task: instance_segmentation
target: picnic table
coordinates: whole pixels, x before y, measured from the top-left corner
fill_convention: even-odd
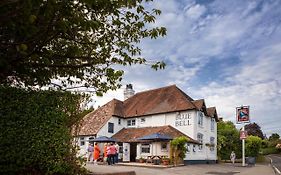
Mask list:
[[[146,163],[149,163],[160,164],[160,162],[162,159],[163,158],[166,156],[154,155],[152,156],[147,156]]]

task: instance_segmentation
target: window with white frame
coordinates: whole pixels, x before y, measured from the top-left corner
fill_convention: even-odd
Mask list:
[[[168,144],[164,142],[162,143],[161,144],[161,151],[167,151],[168,149]]]
[[[145,143],[141,144],[141,153],[150,153],[150,144],[148,143]]]
[[[202,127],[203,127],[203,120],[204,116],[203,112],[199,111],[198,121],[198,125]]]
[[[215,138],[214,137],[210,137],[210,151],[214,151],[215,149]]]
[[[196,145],[194,143],[193,148],[193,152],[196,152]]]
[[[85,144],[85,139],[86,138],[82,137],[80,139],[80,146],[86,145]]]
[[[199,133],[197,135],[197,139],[200,144],[198,147],[199,150],[202,150],[203,146],[203,134]]]
[[[118,118],[118,125],[121,125],[121,120],[122,119]]]
[[[145,123],[146,119],[145,118],[141,118],[141,123]]]
[[[114,123],[109,122],[108,125],[108,132],[110,133],[114,133]]]
[[[215,119],[213,118],[211,118],[211,131],[214,131],[215,127]]]
[[[186,144],[186,147],[187,153],[190,153],[190,144],[188,144],[190,143]]]
[[[127,121],[127,126],[135,126],[136,124],[136,120],[134,119],[130,119],[128,120]]]

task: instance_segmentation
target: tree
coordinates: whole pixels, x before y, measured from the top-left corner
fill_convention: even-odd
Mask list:
[[[257,136],[261,138],[262,139],[264,139],[264,136],[260,126],[256,123],[254,123],[256,122],[245,125],[245,130],[247,131],[248,135]]]
[[[281,139],[280,138],[280,137],[278,133],[271,133],[273,134],[269,137],[269,141],[273,141]]]
[[[234,124],[230,121],[220,121],[217,126],[218,128],[218,142],[217,140],[218,157],[223,160],[228,160],[231,153],[231,151],[235,151],[237,157],[241,157],[241,142],[239,139],[239,131],[236,129]]]
[[[141,50],[137,44],[144,38],[149,38],[154,39],[160,36],[166,35],[166,29],[163,27],[150,27],[146,24],[155,23],[155,15],[160,15],[161,11],[157,9],[145,9],[143,3],[151,0],[52,0],[4,0],[0,2],[0,38],[1,42],[0,47],[0,84],[16,85],[29,87],[42,86],[53,84],[63,89],[79,87],[93,87],[98,95],[110,89],[115,89],[121,86],[120,82],[123,74],[123,70],[116,70],[116,65],[146,64],[150,64],[153,69],[162,69],[166,65],[162,62],[155,62],[151,63],[141,56]],[[54,79],[59,83],[54,83]]]

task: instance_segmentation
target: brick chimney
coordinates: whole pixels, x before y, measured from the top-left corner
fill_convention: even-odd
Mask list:
[[[131,84],[127,84],[125,89],[124,92],[124,100],[125,100],[129,98],[135,94],[135,91],[133,89],[133,85]]]

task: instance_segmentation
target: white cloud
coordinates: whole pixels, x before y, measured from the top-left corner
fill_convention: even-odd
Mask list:
[[[192,19],[196,20],[197,19],[201,16],[206,12],[206,10],[205,6],[197,4],[192,6],[188,8],[187,7],[185,14]]]

